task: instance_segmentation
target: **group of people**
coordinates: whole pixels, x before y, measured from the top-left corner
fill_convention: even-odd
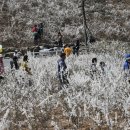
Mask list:
[[[97,58],[93,58],[92,61],[90,69],[90,73],[91,79],[95,79],[93,78],[95,77],[99,74],[101,74],[105,75],[105,73],[106,63],[103,61],[102,60],[99,64],[100,70],[98,70],[97,65]]]
[[[67,57],[72,53],[73,50],[73,54],[78,56],[79,55],[79,51],[80,43],[79,39],[77,39],[75,44],[74,44],[72,49],[71,50],[70,45],[66,44],[68,45],[63,45],[63,39],[62,41],[63,36],[60,31],[59,33],[58,31],[58,40],[57,41],[58,47],[63,47],[63,49]]]
[[[66,71],[67,67],[66,63],[65,62],[66,57],[68,57],[72,54],[79,56],[77,55],[79,55],[79,51],[80,45],[79,39],[77,39],[75,44],[74,44],[72,48],[69,44],[68,46],[68,44],[63,46],[63,50],[61,54],[60,53],[60,58],[57,62],[58,66],[58,77],[61,83],[63,82],[64,76],[64,72]],[[19,58],[20,57],[18,52],[16,49],[13,55],[14,56],[11,56],[10,64],[11,70],[14,69],[19,70],[21,68],[29,74],[31,75],[31,68],[29,68],[28,63],[28,58],[27,54],[24,55],[22,60],[20,63]],[[125,61],[123,67],[123,69],[126,79],[128,79],[129,84],[130,82],[130,54],[126,54],[125,57]],[[98,71],[97,66],[97,58],[93,58],[92,61],[90,69],[90,75],[93,80],[94,76],[95,75],[96,75]],[[0,79],[2,79],[5,72],[4,69],[4,65],[3,61],[2,52],[0,52]],[[99,64],[100,68],[100,72],[103,74],[105,74],[105,70],[106,64],[104,61],[101,61]]]
[[[18,70],[21,69],[28,73],[29,74],[31,74],[31,68],[29,68],[28,63],[28,55],[26,54],[24,54],[22,61],[18,60],[20,59],[20,56],[17,50],[16,49],[13,55],[10,60],[10,64],[11,70],[14,69]]]
[[[58,77],[61,84],[65,83],[64,82],[64,78],[65,80],[64,74],[66,74],[67,65],[66,65],[65,61],[66,57],[67,57],[69,56],[65,54],[67,53],[62,53],[60,54],[60,58],[57,62],[58,66]],[[98,72],[97,65],[97,58],[93,58],[92,61],[92,63],[90,69],[90,73],[91,79],[94,79],[94,75],[95,77]],[[106,65],[104,61],[101,61],[99,64],[101,73],[104,75],[105,73],[105,69]]]
[[[43,23],[39,23],[41,24],[35,25],[33,26],[32,31],[34,39],[34,44],[37,45],[41,42],[43,34]]]
[[[71,54],[72,50],[73,52],[73,54],[78,56],[79,54],[79,50],[80,42],[78,38],[75,44],[74,44],[72,49],[71,50],[69,45],[63,45],[63,36],[60,31],[59,31],[57,35],[57,39],[55,43],[59,46],[57,47],[63,48],[61,47],[66,48],[65,51],[65,53],[68,53],[66,54],[67,56]],[[43,23],[38,24],[40,25],[34,25],[32,29],[34,39],[34,43],[35,45],[39,45],[40,40],[41,41],[43,34]]]
[[[13,55],[10,54],[10,66],[11,70],[17,70],[21,69],[27,73],[27,74],[32,75],[31,72],[31,70],[28,65],[28,58],[27,54],[24,55],[22,60],[20,62],[20,56],[17,50],[16,49]],[[5,69],[4,71],[4,66],[3,57],[2,53],[0,53],[0,79],[4,79]]]
[[[64,51],[64,52],[60,54],[60,58],[57,62],[58,66],[58,76],[60,83],[64,83],[64,75],[66,72],[67,66],[65,61],[66,57],[68,57],[70,53],[66,53],[66,51]],[[91,79],[94,79],[98,74],[99,76],[99,71],[100,73],[100,74],[105,75],[106,73],[105,69],[106,67],[106,63],[103,61],[102,60],[99,64],[99,68],[100,68],[98,71],[97,64],[97,58],[93,58],[92,61],[90,68],[90,75]],[[125,61],[123,66],[124,78],[127,82],[128,81],[129,84],[130,82],[130,54],[126,54],[125,57]],[[67,50],[68,52],[68,47]]]
[[[79,40],[76,40],[76,42],[72,47],[71,49],[71,46],[67,44],[65,45],[63,45],[63,51],[66,55],[67,58],[68,56],[69,58],[70,54],[74,53],[72,54],[78,56],[79,54],[80,43]]]

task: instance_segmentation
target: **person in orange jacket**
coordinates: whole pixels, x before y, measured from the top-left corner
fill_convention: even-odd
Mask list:
[[[67,58],[72,52],[72,50],[69,45],[66,45],[64,49],[64,52],[66,55]]]

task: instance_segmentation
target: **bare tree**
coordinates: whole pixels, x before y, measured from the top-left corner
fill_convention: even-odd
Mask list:
[[[87,27],[86,22],[85,9],[84,5],[85,7],[85,0],[82,0],[82,6],[81,4],[82,10],[83,20],[84,32],[85,43],[87,47],[87,40],[88,40],[87,36],[87,32],[86,27]]]
[[[82,12],[83,18],[84,34],[84,37],[86,46],[87,46],[89,42],[90,42],[92,37],[93,37],[91,31],[90,31],[88,26],[86,22],[86,18],[85,7],[85,1],[87,0],[82,0],[81,3]]]

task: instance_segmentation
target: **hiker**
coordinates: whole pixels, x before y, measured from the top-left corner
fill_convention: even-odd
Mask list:
[[[19,57],[18,50],[15,50],[14,54],[13,55],[13,63],[15,67],[16,71],[17,70],[19,69],[18,60]]]
[[[38,33],[41,37],[43,34],[43,23],[40,23],[38,26]]]
[[[38,38],[41,42],[42,39],[43,33],[43,24],[41,22],[38,26]]]
[[[67,82],[68,84],[68,80],[66,79],[65,79],[64,75],[67,68],[65,61],[66,57],[65,53],[61,53],[60,55],[60,59],[57,61],[58,65],[58,76],[60,83],[64,83],[64,78]]]
[[[37,45],[38,43],[38,37],[39,39],[38,34],[38,30],[37,25],[34,25],[34,27],[32,29],[33,34],[34,38],[34,44]]]
[[[10,55],[10,66],[11,70],[12,70],[14,66],[13,57],[14,56]]]
[[[62,49],[61,47],[61,52],[64,53],[64,50],[66,46],[64,43]]]
[[[64,49],[64,53],[66,54],[66,57],[70,57],[69,56],[72,52],[72,48],[71,50],[70,45],[66,45]]]
[[[63,37],[61,33],[62,32],[58,32],[58,39],[57,43],[58,41],[58,46],[61,47],[63,46],[62,37]]]
[[[98,69],[97,68],[97,58],[93,58],[92,61],[91,67],[90,70],[90,74],[92,79],[94,79],[94,75],[96,75]]]
[[[77,40],[75,45],[73,47],[73,54],[78,56],[79,54],[79,47],[80,45],[79,40]]]
[[[0,55],[0,79],[4,79],[3,75],[4,73],[4,68],[3,57],[1,53]]]
[[[130,78],[130,54],[126,54],[125,57],[125,62],[123,66],[123,68],[125,76],[126,79]],[[130,83],[130,79],[128,82]]]
[[[32,69],[28,67],[28,56],[25,54],[23,58],[23,62],[21,64],[22,69],[28,73],[26,74],[32,75],[31,70]]]
[[[105,69],[106,65],[105,62],[101,61],[99,65],[101,70],[101,73],[104,74],[105,74]]]

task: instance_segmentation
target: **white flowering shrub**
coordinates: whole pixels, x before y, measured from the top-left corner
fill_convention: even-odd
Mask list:
[[[13,72],[6,68],[6,75],[5,80],[1,81],[0,84],[0,129],[3,130],[9,129],[12,130],[16,129],[19,130],[24,130],[25,128],[29,130],[34,130],[53,129],[57,130],[66,129],[76,129],[87,128],[95,130],[104,128],[105,130],[110,129],[114,130],[117,129],[128,129],[130,124],[130,94],[130,86],[124,77],[122,68],[124,51],[120,50],[120,52],[116,51],[112,53],[106,52],[102,52],[98,53],[98,51],[80,54],[78,57],[72,55],[66,59],[67,69],[69,73],[68,79],[70,83],[68,86],[64,85],[61,90],[58,90],[59,84],[57,76],[57,61],[59,58],[59,56],[45,57],[35,58],[31,56],[29,58],[29,66],[31,67],[32,75],[27,74],[21,70]],[[90,72],[91,61],[95,56],[98,60],[97,68],[98,70],[97,72],[92,79]],[[105,73],[102,73],[99,64],[102,61],[106,62]],[[93,49],[100,44],[96,43],[98,44],[93,45]],[[107,51],[107,44],[103,43]]]

